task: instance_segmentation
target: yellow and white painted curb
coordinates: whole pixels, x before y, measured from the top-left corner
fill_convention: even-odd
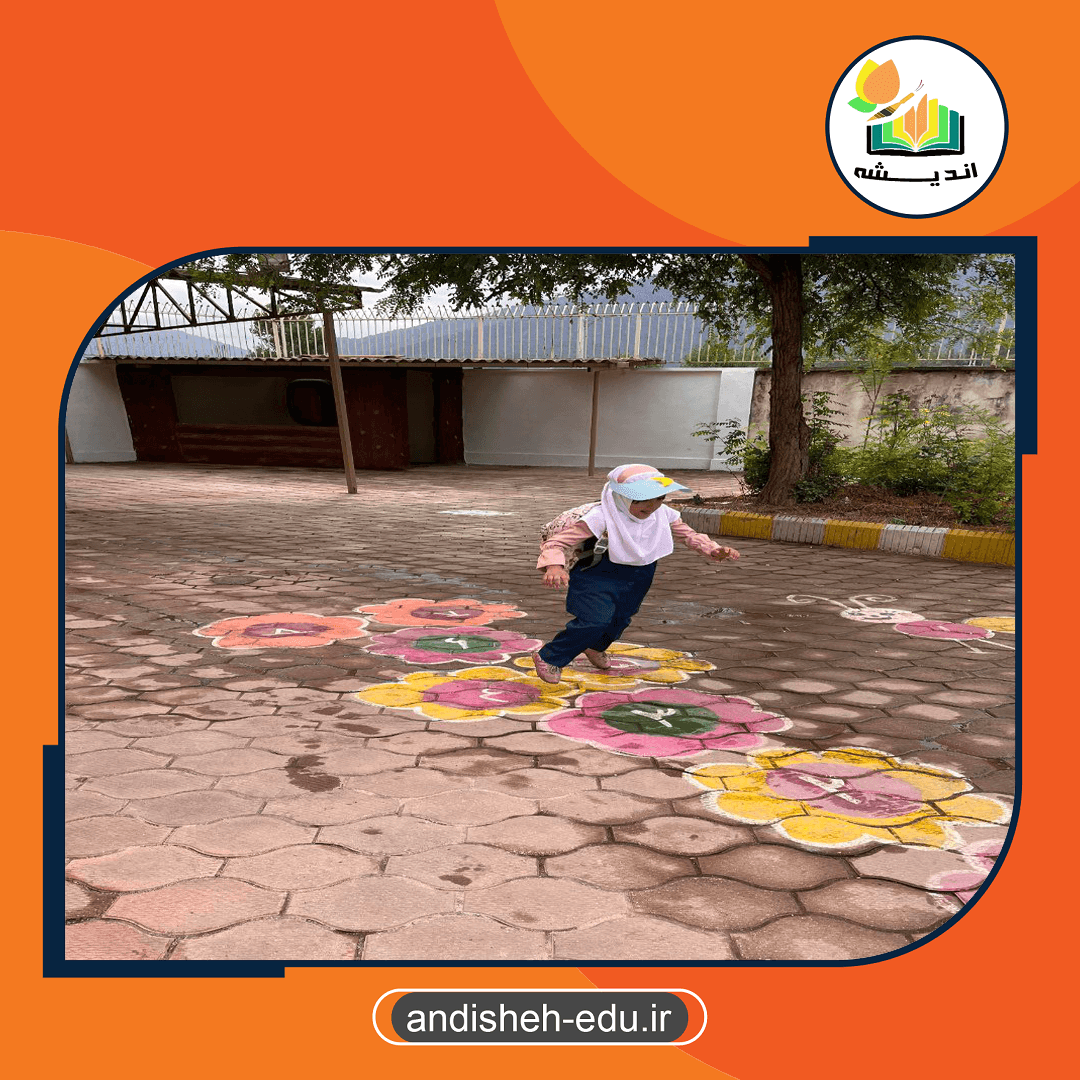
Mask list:
[[[920,555],[972,562],[1014,566],[1015,562],[1015,536],[1011,534],[952,528],[938,528],[863,522],[694,508],[686,505],[674,504],[687,524],[695,530],[717,536],[736,536]]]

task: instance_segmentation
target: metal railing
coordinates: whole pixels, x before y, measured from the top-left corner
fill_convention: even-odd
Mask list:
[[[457,311],[444,307],[424,307],[406,316],[388,317],[368,308],[339,312],[333,318],[341,357],[391,357],[416,360],[502,360],[507,361],[653,359],[670,366],[769,366],[770,360],[764,341],[747,337],[734,344],[718,344],[716,333],[699,318],[692,302],[654,302],[587,305],[554,304],[542,307],[513,306]],[[253,359],[282,360],[325,357],[321,318],[309,316],[261,318],[258,311],[238,313],[238,321],[196,326],[163,308],[157,314],[163,329],[119,334],[120,318],[110,319],[85,356],[193,359]],[[941,345],[930,362],[991,363],[991,359]]]

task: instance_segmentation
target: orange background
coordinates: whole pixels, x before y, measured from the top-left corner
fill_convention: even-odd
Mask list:
[[[249,1],[155,6],[120,1],[70,9],[29,4],[7,17],[5,150],[0,245],[9,406],[3,430],[8,526],[3,536],[15,613],[8,630],[8,724],[22,744],[5,786],[18,871],[5,893],[10,1006],[20,1044],[113,1077],[389,1071],[406,1076],[512,1069],[519,1077],[616,1069],[621,1075],[816,1080],[863,1072],[881,1080],[947,1072],[998,1079],[1050,1069],[1066,1045],[1070,988],[1067,816],[1072,807],[1068,762],[1073,707],[1064,681],[1076,595],[1066,434],[1076,429],[1075,256],[1080,197],[1076,143],[1054,144],[1067,127],[1072,74],[1059,45],[1076,37],[1076,18],[1017,19],[1014,5],[961,3],[930,9],[924,22],[883,9],[822,10],[786,1],[765,5],[521,2],[360,6],[335,2],[282,9]],[[150,268],[201,250],[232,247],[647,246],[803,244],[810,235],[984,235],[995,232],[1039,237],[1039,455],[1024,462],[1024,804],[1015,843],[990,891],[945,936],[890,962],[855,968],[539,969],[291,969],[283,980],[41,979],[38,800],[41,744],[56,742],[56,419],[63,382],[84,333],[121,290]],[[836,79],[859,54],[890,37],[921,33],[948,39],[975,53],[1000,83],[1010,113],[1010,142],[1000,173],[974,202],[950,215],[919,222],[878,213],[850,194],[832,168],[824,143],[824,108]],[[708,1032],[690,1048],[397,1048],[382,1044],[370,1026],[373,1002],[393,986],[592,986],[687,987],[709,1004]]]

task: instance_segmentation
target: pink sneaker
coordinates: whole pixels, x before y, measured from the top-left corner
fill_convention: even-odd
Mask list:
[[[596,669],[603,671],[609,670],[611,665],[610,657],[606,651],[598,651],[591,649],[586,649],[583,654]]]
[[[550,684],[558,684],[561,680],[561,668],[549,664],[541,659],[539,652],[533,655],[534,664],[537,676],[543,681]]]

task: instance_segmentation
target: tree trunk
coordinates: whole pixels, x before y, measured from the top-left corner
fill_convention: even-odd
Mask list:
[[[761,494],[763,503],[777,505],[790,504],[794,499],[794,485],[807,474],[809,463],[809,429],[804,419],[801,396],[802,368],[803,283],[801,255],[784,254],[769,256],[769,286],[772,304],[772,340],[773,346],[769,422],[770,467],[768,480]]]

